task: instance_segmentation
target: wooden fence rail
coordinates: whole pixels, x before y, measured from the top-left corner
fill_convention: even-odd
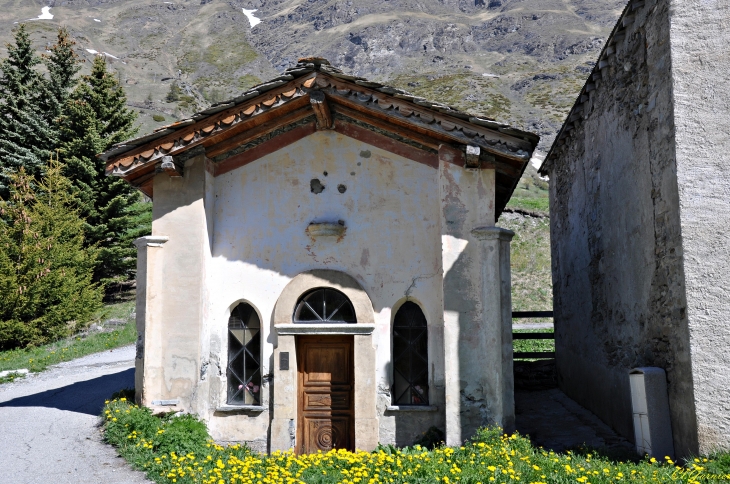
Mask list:
[[[514,352],[512,356],[516,359],[555,359],[555,354],[554,350],[549,352]],[[530,318],[553,318],[553,311],[515,311],[511,313],[513,319]],[[554,332],[548,333],[517,333],[513,332],[513,340],[537,340],[550,339],[554,340]]]

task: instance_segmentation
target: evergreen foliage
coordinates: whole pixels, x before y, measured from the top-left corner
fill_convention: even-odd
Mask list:
[[[170,88],[166,96],[166,102],[175,102],[179,101],[182,91],[177,82],[173,82],[170,86]]]
[[[116,143],[126,140],[138,131],[135,125],[136,113],[126,108],[126,96],[116,77],[107,71],[105,59],[100,56],[95,58],[91,74],[82,78],[71,95],[66,107],[66,113],[62,121],[62,134],[61,153],[67,161],[65,175],[72,179],[81,203],[81,214],[86,220],[87,243],[96,245],[99,250],[99,262],[93,279],[106,284],[131,277],[135,267],[136,250],[132,243],[133,239],[149,232],[149,227],[140,221],[141,213],[148,207],[136,203],[140,196],[133,187],[119,178],[106,176],[104,162],[96,156]]]
[[[14,33],[15,44],[8,44],[8,57],[0,62],[0,198],[8,198],[10,178],[22,166],[30,176],[40,176],[46,163],[57,143],[57,132],[52,124],[48,107],[48,91],[45,78],[35,68],[42,62],[33,50],[30,38],[25,26],[21,24]]]
[[[83,221],[79,216],[77,202],[72,194],[70,181],[61,174],[61,166],[57,161],[51,163],[42,179],[35,179],[22,168],[11,177],[9,200],[0,201],[0,349],[35,346],[69,336],[84,327],[101,304],[103,289],[92,283],[97,251],[94,247],[84,247]]]
[[[44,57],[44,63],[48,70],[50,76],[47,82],[49,95],[46,99],[47,115],[55,122],[62,114],[70,94],[76,83],[75,77],[81,67],[77,56],[72,47],[76,44],[71,38],[66,28],[60,28],[58,34],[56,43],[52,46],[50,55]]]

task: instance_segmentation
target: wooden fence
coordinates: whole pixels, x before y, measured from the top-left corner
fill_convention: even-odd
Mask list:
[[[512,319],[531,318],[553,318],[553,311],[512,311]],[[555,351],[548,351],[546,352],[514,352],[513,357],[516,359],[555,359]],[[554,332],[546,333],[517,333],[513,332],[513,340],[541,340],[545,339],[554,340]]]

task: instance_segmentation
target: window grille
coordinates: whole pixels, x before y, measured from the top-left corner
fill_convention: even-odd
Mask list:
[[[228,359],[227,374],[228,388],[227,403],[233,405],[261,405],[261,367],[260,363],[261,347],[261,325],[258,315],[251,305],[242,302],[232,311],[228,325]]]
[[[309,292],[302,297],[296,307],[293,319],[295,323],[356,323],[356,319],[354,309],[348,298],[342,293],[336,290],[328,288],[318,288]]]
[[[428,375],[427,324],[425,316],[418,305],[410,301],[403,304],[395,314],[393,329],[393,382],[392,397],[395,405],[428,405]]]

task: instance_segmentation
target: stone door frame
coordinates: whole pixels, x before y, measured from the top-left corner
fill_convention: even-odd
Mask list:
[[[354,342],[354,364],[355,368],[354,401],[355,448],[367,451],[373,450],[378,445],[379,431],[379,422],[376,409],[376,352],[373,337],[375,327],[373,306],[368,295],[354,278],[342,272],[330,270],[313,270],[299,274],[290,281],[279,296],[274,309],[272,335],[274,339],[273,370],[273,392],[270,451],[297,449],[298,407],[298,373],[296,353],[296,335],[352,335]],[[307,292],[317,288],[332,288],[345,294],[350,300],[354,308],[357,322],[353,324],[311,324],[293,323],[293,315],[298,299]],[[288,360],[288,370],[282,369]]]

